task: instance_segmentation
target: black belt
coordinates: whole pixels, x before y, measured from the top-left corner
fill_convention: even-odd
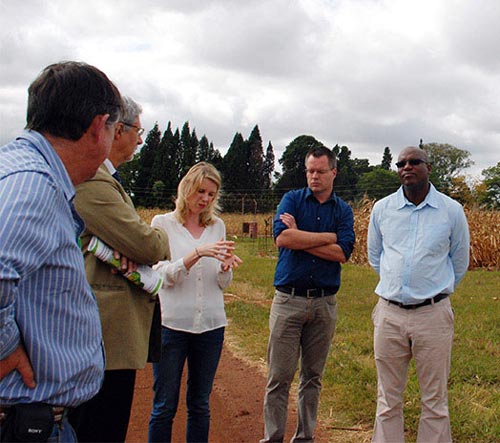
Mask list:
[[[54,416],[54,423],[59,423],[61,422],[68,411],[68,407],[57,406],[53,406],[52,408]],[[0,424],[4,421],[8,414],[10,409],[10,406],[0,406]]]
[[[317,298],[329,296],[336,294],[334,291],[328,289],[316,288],[305,289],[301,289],[285,286],[276,286],[276,290],[288,294],[295,296],[310,298]]]
[[[448,294],[441,293],[431,298],[427,299],[420,303],[416,304],[406,305],[402,303],[396,301],[390,300],[388,300],[382,297],[381,298],[389,303],[401,307],[399,308],[408,309],[417,309],[417,308],[433,304],[433,303],[437,303],[442,300],[447,298],[450,295]]]

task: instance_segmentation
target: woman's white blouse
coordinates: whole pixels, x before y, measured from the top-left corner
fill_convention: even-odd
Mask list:
[[[164,282],[159,294],[161,307],[162,325],[175,330],[197,333],[201,333],[228,325],[224,308],[223,289],[228,286],[232,279],[232,271],[221,272],[221,262],[214,258],[203,257],[194,264],[188,272],[182,258],[192,252],[195,248],[224,239],[226,234],[224,222],[219,218],[215,218],[215,223],[206,227],[199,239],[194,238],[188,230],[175,219],[174,212],[153,217],[151,226],[161,228],[168,234],[171,256],[171,260],[161,261],[153,267],[162,275]]]

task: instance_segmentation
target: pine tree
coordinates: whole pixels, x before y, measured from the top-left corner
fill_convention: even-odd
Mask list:
[[[247,142],[247,167],[246,184],[243,189],[256,190],[260,190],[264,186],[262,181],[264,166],[264,160],[262,140],[258,126],[257,124],[253,129]]]
[[[380,163],[380,168],[387,170],[390,170],[393,158],[389,147],[385,147],[381,164]]]
[[[138,161],[138,171],[136,183],[136,203],[147,207],[150,203],[148,200],[148,191],[151,187],[153,183],[151,180],[153,167],[155,159],[155,155],[160,143],[161,138],[161,134],[157,121],[152,129],[148,134],[145,142],[140,152],[140,155]]]
[[[272,184],[272,175],[274,170],[275,154],[274,156],[273,146],[270,140],[266,152],[263,169],[262,189],[270,189]]]
[[[247,162],[246,163],[247,155],[247,145],[242,137],[241,133],[237,132],[234,137],[232,142],[222,162],[222,169],[224,188],[228,191],[241,190],[246,182],[246,175],[248,175]]]

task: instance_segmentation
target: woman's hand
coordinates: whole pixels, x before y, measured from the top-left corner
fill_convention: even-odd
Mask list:
[[[228,259],[233,255],[232,252],[235,248],[233,241],[221,240],[215,243],[203,245],[195,249],[195,252],[198,258],[205,257],[211,257],[223,262]]]
[[[223,261],[222,265],[221,263],[221,268],[223,272],[227,272],[231,269],[239,267],[239,265],[244,262],[236,255],[232,254],[230,257]]]

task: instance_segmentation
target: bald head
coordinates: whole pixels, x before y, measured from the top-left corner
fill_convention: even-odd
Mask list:
[[[428,155],[426,151],[418,147],[410,146],[409,146],[405,148],[400,152],[398,159],[409,157],[410,158],[417,158],[423,160],[427,163],[429,163],[429,159]]]

